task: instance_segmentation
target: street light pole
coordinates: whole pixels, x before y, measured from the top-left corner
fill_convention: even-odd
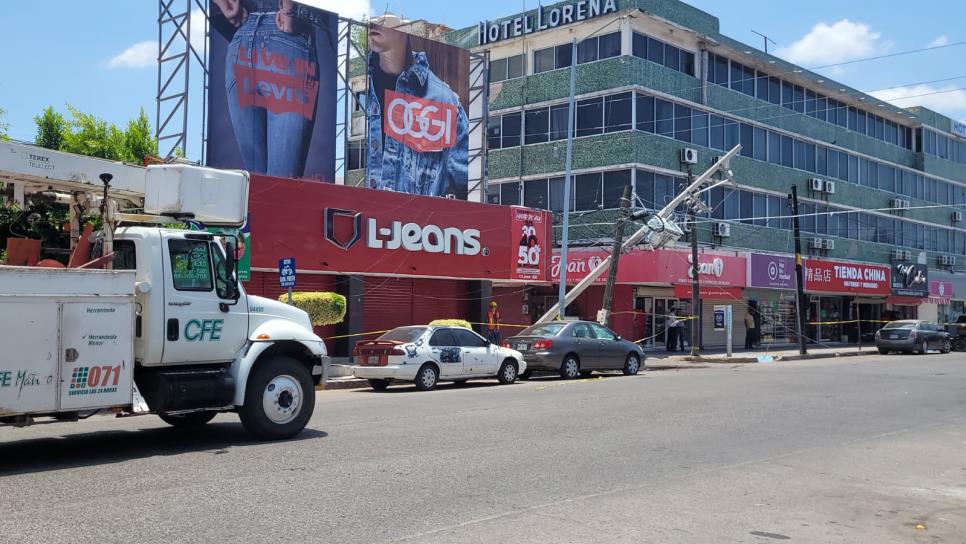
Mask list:
[[[802,260],[799,215],[799,207],[797,185],[791,185],[791,192],[788,197],[792,213],[792,217],[795,253],[796,281],[796,298],[797,330],[799,342],[799,350],[801,355],[807,354],[805,331],[806,331],[806,300],[804,292],[803,264]]]
[[[693,358],[699,356],[699,351],[701,320],[700,299],[698,245],[698,237],[695,204],[689,202],[687,220],[691,229],[690,235],[691,239],[691,317],[690,321],[691,331],[690,341],[691,345],[690,353]],[[687,169],[688,177],[688,187],[693,183],[693,170],[689,164]]]
[[[565,175],[562,232],[558,297],[558,319],[562,320],[565,318],[568,262],[570,211],[572,176],[573,140],[574,135],[576,80],[577,41],[574,37],[572,44],[568,114],[568,127],[566,147]]]

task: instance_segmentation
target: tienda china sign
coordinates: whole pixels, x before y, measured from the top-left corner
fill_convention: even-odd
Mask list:
[[[887,296],[891,293],[890,271],[889,267],[877,265],[814,260],[806,260],[804,269],[805,289],[810,292],[822,292]]]

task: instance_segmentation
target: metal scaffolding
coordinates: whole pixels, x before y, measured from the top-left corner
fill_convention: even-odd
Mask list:
[[[206,127],[208,79],[208,0],[159,0],[156,112],[156,136],[159,142],[159,151],[166,158],[188,155],[189,106],[201,108],[201,161],[204,162],[206,138]],[[201,73],[201,96],[197,98],[197,91],[192,94],[192,66]],[[203,25],[200,43],[192,43],[192,25]],[[192,17],[193,10],[201,16]]]

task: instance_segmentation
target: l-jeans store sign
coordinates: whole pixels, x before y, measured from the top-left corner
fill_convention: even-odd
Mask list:
[[[251,175],[250,204],[254,224],[258,225],[258,236],[254,237],[253,268],[274,268],[279,257],[290,256],[297,259],[300,270],[333,273],[529,281],[548,281],[549,257],[542,249],[552,238],[552,220],[548,211],[475,203],[452,199],[420,196],[316,182]]]

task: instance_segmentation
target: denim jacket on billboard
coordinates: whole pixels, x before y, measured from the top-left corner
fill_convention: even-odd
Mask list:
[[[368,89],[368,140],[367,187],[406,193],[442,197],[453,195],[464,200],[467,195],[468,173],[468,120],[457,95],[450,87],[431,71],[425,52],[415,52],[411,66],[399,75],[396,81],[395,92],[449,107],[456,112],[455,129],[455,144],[439,151],[420,151],[388,134],[383,140],[384,110],[382,97],[377,97],[370,74]],[[378,62],[378,55],[372,52],[369,57],[369,67],[375,66]]]

